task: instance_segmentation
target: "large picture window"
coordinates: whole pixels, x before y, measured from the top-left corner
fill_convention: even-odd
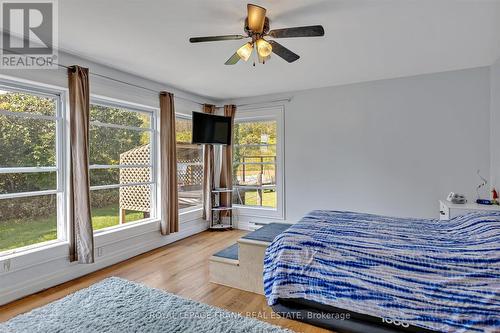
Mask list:
[[[63,164],[63,113],[60,93],[32,87],[5,84],[0,86],[0,252],[9,253],[20,248],[65,238],[63,199],[64,187]]]
[[[179,207],[180,213],[202,207],[203,165],[203,145],[192,145],[192,121],[190,117],[177,115],[176,120],[177,162],[178,187]]]
[[[90,151],[89,155],[90,163],[90,178],[92,222],[94,230],[98,230],[154,217],[155,213],[155,200],[156,196],[154,159],[155,145],[155,114],[153,110],[114,103],[101,100],[93,100],[90,109]]]
[[[281,108],[273,109],[261,109],[257,111],[238,111],[234,126],[233,163],[233,204],[243,209],[247,209],[246,213],[261,215],[267,215],[271,217],[282,217],[282,180],[281,141],[282,115]]]

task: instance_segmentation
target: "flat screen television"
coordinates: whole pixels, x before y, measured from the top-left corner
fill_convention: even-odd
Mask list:
[[[197,112],[192,112],[192,144],[212,144],[231,145],[231,117],[220,116]]]

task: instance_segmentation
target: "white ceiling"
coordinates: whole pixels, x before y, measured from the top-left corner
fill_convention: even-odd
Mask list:
[[[222,99],[306,89],[489,65],[500,55],[500,0],[340,0],[282,0],[254,1],[267,8],[272,28],[320,24],[325,27],[325,37],[280,39],[280,43],[302,56],[297,62],[289,64],[275,55],[267,64],[255,66],[241,61],[236,66],[224,66],[225,62],[243,42],[236,41],[190,44],[187,38],[194,36],[233,34],[243,33],[243,22],[246,15],[246,1],[228,0],[143,0],[59,0],[59,44],[62,49],[106,65],[201,95]]]

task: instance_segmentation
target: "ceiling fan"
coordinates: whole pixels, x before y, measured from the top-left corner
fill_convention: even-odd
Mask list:
[[[244,30],[246,35],[231,35],[198,37],[193,37],[188,40],[192,43],[233,40],[248,38],[252,39],[239,48],[225,63],[225,65],[235,65],[240,59],[247,61],[250,57],[254,48],[256,48],[256,52],[260,63],[265,63],[270,57],[272,52],[290,63],[297,60],[301,57],[272,39],[269,41],[264,37],[279,38],[304,37],[309,37],[324,36],[324,28],[320,25],[306,26],[269,30],[269,20],[266,16],[266,8],[252,4],[247,4],[247,10],[248,14],[245,20]]]

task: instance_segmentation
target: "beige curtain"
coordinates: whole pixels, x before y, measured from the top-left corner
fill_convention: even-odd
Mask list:
[[[161,234],[164,235],[179,231],[178,208],[177,168],[175,118],[174,97],[172,93],[164,92],[160,92],[160,157],[161,179],[160,183],[162,196],[161,201]]]
[[[214,177],[214,149],[213,145],[204,145],[204,152],[203,165],[204,169],[203,188],[203,220],[210,220],[211,208],[212,204],[211,201],[212,197],[211,195],[211,191],[213,187]],[[203,106],[203,112],[209,114],[214,114],[216,109],[215,105],[205,104]]]
[[[80,263],[94,263],[94,249],[93,230],[91,221],[90,192],[89,171],[88,169],[89,161],[89,84],[88,69],[77,66],[73,66],[68,69],[69,100],[70,106],[70,148],[71,154],[70,165],[70,187],[69,191],[70,199],[70,261],[77,261]]]
[[[227,145],[222,147],[222,161],[220,179],[220,186],[223,188],[232,188],[232,143],[233,137],[234,119],[236,111],[236,105],[224,105],[224,115],[232,118],[231,125],[231,145]],[[228,207],[232,206],[232,193],[221,193],[221,204]]]

